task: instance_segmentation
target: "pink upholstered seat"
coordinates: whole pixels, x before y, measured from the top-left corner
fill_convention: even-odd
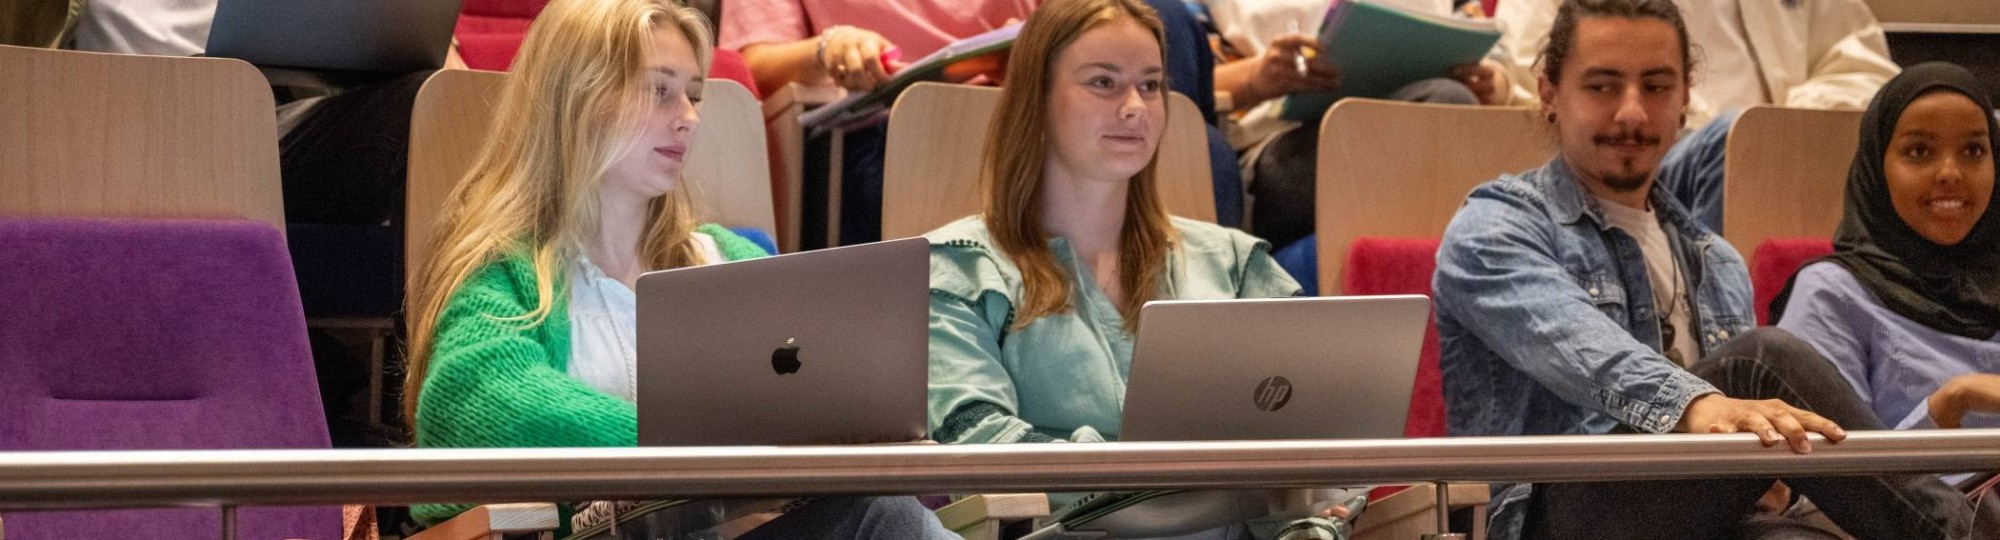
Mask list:
[[[1771,314],[1767,313],[1770,303],[1782,290],[1789,279],[1809,261],[1833,253],[1832,240],[1825,238],[1808,238],[1786,237],[1766,239],[1755,248],[1750,265],[1755,305],[1759,325],[1769,324]]]
[[[1389,238],[1364,237],[1355,239],[1351,245],[1342,278],[1341,291],[1347,295],[1431,294],[1431,282],[1435,267],[1435,256],[1440,244],[1439,239]],[[1441,393],[1438,335],[1434,322],[1427,329],[1413,389],[1405,437],[1432,437],[1445,435],[1445,409]]]

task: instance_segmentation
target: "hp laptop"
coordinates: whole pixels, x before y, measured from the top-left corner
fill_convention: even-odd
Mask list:
[[[1142,312],[1126,393],[1119,441],[1149,441],[1402,438],[1430,308],[1427,296],[1334,297],[1148,302]],[[1358,513],[1366,489],[1245,489],[1237,490],[1109,492],[1090,495],[1053,513],[1051,521],[1030,537],[1051,539],[1071,532],[1118,537],[1176,536],[1249,520],[1283,521],[1311,515],[1339,503]]]
[[[1312,297],[1245,300],[1154,301],[1144,306],[1132,362],[1119,437],[1120,441],[1402,438],[1416,369],[1430,314],[1429,298],[1420,295],[1359,297]]]
[[[929,241],[912,238],[744,261],[647,273],[637,280],[637,400],[640,446],[846,444],[914,441],[926,437]]]

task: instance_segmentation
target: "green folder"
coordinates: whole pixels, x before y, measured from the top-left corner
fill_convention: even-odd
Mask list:
[[[1412,12],[1364,0],[1337,0],[1330,9],[1319,34],[1321,55],[1316,59],[1339,68],[1340,86],[1336,91],[1294,93],[1286,96],[1281,116],[1287,120],[1309,122],[1318,120],[1333,103],[1344,97],[1384,98],[1401,87],[1425,79],[1449,76],[1453,67],[1480,61],[1502,36],[1498,26],[1489,20],[1478,20]]]

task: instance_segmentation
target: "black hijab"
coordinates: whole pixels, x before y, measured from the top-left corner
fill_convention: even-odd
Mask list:
[[[1978,340],[1992,339],[2000,330],[2000,207],[2000,193],[1996,193],[1968,235],[1956,245],[1942,246],[1921,237],[1895,213],[1883,163],[1900,116],[1910,103],[1932,90],[1949,91],[1965,95],[1984,111],[1992,147],[2000,147],[2000,126],[1996,126],[1989,94],[1972,74],[1955,64],[1932,62],[1912,67],[1885,84],[1862,118],[1860,138],[1846,187],[1843,219],[1835,232],[1835,253],[1812,262],[1829,261],[1844,267],[1890,311],[1937,331]],[[1771,305],[1774,322],[1783,311],[1797,273]]]

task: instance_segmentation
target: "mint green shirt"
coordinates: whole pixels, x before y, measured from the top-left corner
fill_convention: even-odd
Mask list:
[[[1049,245],[1074,285],[1070,311],[1042,317],[1020,331],[1009,331],[1023,281],[1019,269],[992,243],[982,219],[974,215],[925,234],[931,243],[929,342],[929,423],[933,438],[944,443],[985,443],[1116,440],[1134,344],[1118,309],[1083,271],[1064,238],[1051,239]],[[1268,243],[1241,232],[1200,221],[1172,218],[1181,242],[1172,252],[1158,299],[1218,299],[1298,296],[1302,288],[1270,257]]]

